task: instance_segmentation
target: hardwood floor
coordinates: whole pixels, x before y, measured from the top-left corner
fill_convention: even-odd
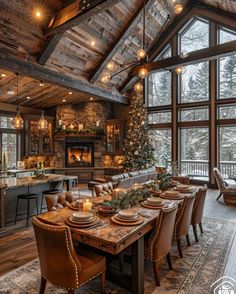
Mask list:
[[[25,221],[21,221],[23,222],[18,222],[17,226],[10,226],[6,228],[5,232],[0,234],[0,276],[32,260],[37,257],[37,251],[34,234],[32,227],[28,228],[24,228]],[[204,216],[212,218],[217,219],[236,222],[236,206],[229,206],[219,202],[215,200],[217,198],[218,192],[217,190],[208,190],[206,200],[204,211]],[[236,260],[236,240],[235,240],[231,250],[230,258],[228,262],[226,267],[225,274],[236,278],[236,270],[235,266]]]

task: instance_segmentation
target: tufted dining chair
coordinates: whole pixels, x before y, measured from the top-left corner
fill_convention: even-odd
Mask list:
[[[176,239],[180,258],[183,258],[182,246],[181,242],[181,238],[185,236],[189,247],[191,245],[189,237],[189,232],[191,221],[193,207],[196,194],[196,192],[191,194],[186,195],[183,201],[182,206],[178,212],[178,214],[176,220],[174,231],[174,239]]]
[[[50,211],[55,211],[67,206],[71,203],[79,198],[79,196],[75,195],[74,195],[70,192],[61,192],[63,193],[51,194],[45,194],[45,198],[47,206],[47,210]]]
[[[79,254],[77,255],[74,248],[69,227],[64,225],[58,225],[42,219],[39,217],[33,217],[32,223],[34,228],[39,257],[41,274],[41,282],[39,294],[44,294],[47,281],[57,287],[67,289],[69,294],[76,293],[73,291],[92,279],[100,275],[101,277],[101,293],[104,293],[106,262],[105,257],[104,257],[82,248],[78,248]]]
[[[161,209],[161,211],[154,228],[150,236],[145,243],[145,258],[153,262],[153,268],[157,287],[160,286],[159,267],[159,263],[162,258],[166,256],[170,270],[172,266],[170,254],[172,243],[174,226],[175,222],[178,205],[176,204],[171,207],[167,209]]]
[[[216,200],[219,200],[222,195],[224,198],[224,202],[227,203],[232,203],[236,204],[236,185],[227,185],[225,182],[223,177],[218,169],[219,168],[213,168],[213,173],[215,177],[218,188],[220,193]]]
[[[207,189],[207,187],[205,184],[203,187],[199,188],[198,193],[197,191],[193,207],[191,222],[191,224],[193,228],[194,236],[197,243],[198,241],[198,235],[197,230],[197,226],[198,224],[201,232],[202,233],[203,233],[202,222],[203,211],[204,207]]]

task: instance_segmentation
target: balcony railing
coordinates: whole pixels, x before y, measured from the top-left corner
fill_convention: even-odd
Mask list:
[[[195,177],[209,177],[209,161],[207,161],[201,160],[203,161],[195,160],[182,160],[180,163],[179,167],[181,174],[185,174],[190,176],[194,178]],[[221,161],[218,167],[224,177],[224,178],[228,178],[232,175],[236,175],[236,161]]]
[[[181,160],[180,164],[180,168],[181,174],[190,175],[188,176],[195,177],[208,177],[209,175],[209,161],[201,160],[203,161],[195,160]]]

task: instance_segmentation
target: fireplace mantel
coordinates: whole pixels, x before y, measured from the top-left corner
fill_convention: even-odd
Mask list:
[[[70,134],[56,133],[58,134],[54,135],[54,140],[57,141],[67,141],[68,138],[69,140],[73,138],[81,139],[81,141],[93,141],[102,140],[104,136],[100,136],[92,133],[84,135],[80,134]]]

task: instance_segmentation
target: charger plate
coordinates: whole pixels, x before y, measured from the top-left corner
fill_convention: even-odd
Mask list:
[[[140,203],[141,205],[142,206],[149,209],[154,209],[155,210],[163,208],[167,208],[168,206],[169,205],[165,203],[159,206],[153,206],[146,203],[146,201],[144,201]]]
[[[185,198],[185,195],[181,195],[176,197],[177,196],[167,196],[163,194],[160,196],[160,197],[164,199],[171,200],[181,200]]]
[[[138,225],[143,223],[144,219],[142,216],[139,216],[139,219],[135,221],[130,222],[124,221],[126,222],[116,219],[115,216],[112,216],[111,219],[111,221],[117,224],[127,226],[131,226]]]
[[[100,222],[100,220],[96,218],[95,219],[94,221],[89,223],[83,224],[71,222],[70,217],[66,219],[65,218],[65,223],[70,226],[76,228],[86,228],[94,225]]]

